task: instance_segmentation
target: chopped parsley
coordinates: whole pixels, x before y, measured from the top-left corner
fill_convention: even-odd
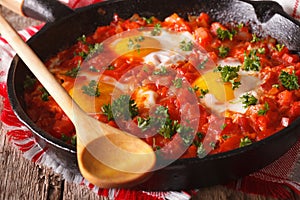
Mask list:
[[[235,89],[239,87],[241,83],[239,81],[235,81],[237,80],[239,75],[238,74],[239,69],[240,71],[240,66],[230,66],[226,65],[222,67],[222,66],[219,65],[216,69],[215,71],[219,72],[221,73],[221,77],[223,81],[224,82],[228,82],[232,83],[232,89]]]
[[[258,47],[257,52],[260,54],[265,54],[265,48],[263,47],[259,48]]]
[[[76,67],[75,67],[71,69],[66,72],[65,73],[64,75],[74,78],[76,77],[80,70],[80,67],[78,66]]]
[[[172,81],[174,86],[177,88],[182,88],[183,80],[182,78],[176,78],[176,79]]]
[[[295,75],[295,71],[294,70],[292,74],[289,74],[289,73],[285,71],[281,71],[279,78],[279,79],[281,83],[286,89],[290,90],[294,90],[299,89],[298,78],[299,77]]]
[[[74,55],[77,55],[83,58],[84,59],[86,59],[92,57],[95,53],[99,53],[103,51],[103,47],[104,48],[102,43],[96,43],[92,45],[91,43],[89,46],[89,50],[90,51],[86,52],[83,51],[77,53],[79,54],[74,53]]]
[[[177,130],[180,126],[180,125],[177,120],[172,120],[169,115],[168,110],[168,108],[163,106],[160,106],[156,108],[155,112],[155,116],[149,116],[148,118],[144,118],[138,117],[137,119],[138,123],[138,127],[143,131],[149,130],[150,129],[155,128],[157,129],[159,134],[160,134],[166,138],[171,138],[177,131]]]
[[[217,37],[222,40],[228,39],[231,40],[233,39],[234,33],[233,33],[228,30],[224,30],[220,28],[218,28],[217,31]]]
[[[252,34],[252,40],[249,42],[253,43],[261,41],[260,40],[260,38],[256,36],[258,35],[254,34],[256,33]]]
[[[41,93],[42,91],[41,99],[44,101],[49,101],[49,97],[50,95],[47,90],[43,87],[44,88],[40,88]]]
[[[95,43],[94,45],[90,45],[89,48],[89,54],[93,54],[102,52],[104,47],[103,44],[104,43]]]
[[[153,75],[166,75],[168,72],[166,67],[165,66],[161,66],[161,68],[160,69],[153,72]]]
[[[76,141],[77,137],[76,135],[72,136],[71,137],[66,135],[67,134],[62,134],[61,136],[61,140],[65,142],[69,142],[73,145],[75,146],[76,145]]]
[[[160,23],[158,23],[154,25],[154,28],[151,33],[152,36],[157,36],[161,34],[161,31],[162,27]]]
[[[193,47],[193,45],[192,41],[185,42],[187,41],[184,40],[180,42],[180,49],[183,51],[192,51]]]
[[[221,46],[218,48],[219,54],[219,56],[223,58],[225,58],[228,54],[230,50],[229,47]]]
[[[248,71],[259,71],[261,67],[260,58],[256,55],[257,51],[256,49],[252,49],[247,56],[246,52],[244,53],[244,57],[243,70]]]
[[[199,143],[198,145],[197,152],[197,156],[200,158],[202,158],[206,156],[207,154],[206,149],[204,147],[203,143]]]
[[[81,88],[84,94],[86,94],[90,96],[100,97],[98,96],[100,96],[100,92],[96,81],[95,80],[91,80],[88,85],[81,86],[83,87]]]
[[[35,78],[31,78],[28,74],[25,78],[24,85],[24,89],[32,89],[33,87],[37,81]]]
[[[284,44],[276,44],[275,49],[276,50],[279,52],[281,52],[285,46]]]
[[[114,119],[112,111],[111,104],[107,104],[102,106],[102,111],[107,117],[108,121],[113,120]]]
[[[200,89],[201,95],[200,94],[199,98],[204,98],[204,97],[208,92],[209,94],[209,90],[207,89]]]
[[[137,37],[136,37],[132,39],[130,38],[128,41],[128,45],[127,45],[129,50],[137,50],[139,53],[141,46],[139,43],[145,40],[145,37],[143,36],[139,36]]]
[[[240,147],[244,147],[249,145],[252,144],[251,138],[250,140],[247,136],[243,138],[242,138],[240,142],[240,146],[239,144]]]
[[[199,69],[204,69],[206,64],[208,61],[208,57],[207,57],[196,67]]]
[[[81,42],[85,44],[86,44],[86,37],[87,36],[83,35],[76,40],[80,42]]]
[[[108,120],[119,119],[129,120],[138,115],[138,108],[136,102],[132,99],[131,99],[129,95],[121,95],[118,99],[114,100],[111,105],[109,104],[103,106],[102,109],[103,113],[108,117]]]
[[[192,93],[194,93],[200,89],[196,84],[194,87],[188,87],[188,91]]]
[[[245,105],[242,107],[246,108],[250,106],[251,105],[256,105],[256,104],[258,100],[257,98],[252,95],[251,95],[247,93],[248,94],[245,94],[241,97],[240,97],[242,101],[242,105],[243,104]]]
[[[148,18],[144,17],[143,18],[147,24],[152,24],[153,22],[153,17]]]
[[[258,112],[258,115],[262,116],[263,115],[264,115],[268,112],[270,108],[269,109],[269,105],[266,101],[264,104],[264,109],[260,109]]]
[[[177,133],[179,133],[185,145],[187,146],[191,145],[194,139],[194,136],[193,131],[194,131],[191,127],[187,126],[179,125],[177,128]]]

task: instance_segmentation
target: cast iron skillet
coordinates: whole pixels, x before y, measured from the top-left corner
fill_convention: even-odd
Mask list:
[[[237,22],[250,22],[254,31],[262,35],[271,35],[294,51],[299,51],[300,37],[300,24],[285,13],[279,4],[272,2],[252,2],[244,0],[191,0],[187,1],[181,0],[116,0],[93,5],[74,11],[61,7],[60,12],[50,16],[50,22],[28,42],[41,58],[45,60],[59,51],[73,44],[79,36],[93,32],[97,26],[110,24],[114,13],[125,19],[136,13],[146,17],[155,16],[162,19],[176,12],[185,19],[188,14],[196,15],[202,12],[207,12],[213,19],[224,23],[232,21]],[[285,153],[300,138],[300,118],[283,130],[261,141],[239,149],[206,157],[202,159],[195,158],[178,160],[166,167],[155,172],[146,182],[134,187],[134,189],[153,190],[176,190],[189,189],[225,183],[253,172],[267,165]],[[52,137],[34,124],[24,110],[23,83],[25,76],[31,74],[25,65],[15,56],[8,75],[8,94],[13,108],[19,119],[31,129],[40,145],[49,148],[53,153],[53,157],[63,165],[77,172],[76,149]],[[52,6],[48,4],[40,10],[46,9],[51,13]],[[26,7],[23,12],[31,14]],[[69,14],[65,17],[61,17],[65,12]],[[39,18],[45,20],[47,18]]]

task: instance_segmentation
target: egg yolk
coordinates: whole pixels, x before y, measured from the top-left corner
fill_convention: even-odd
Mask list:
[[[128,37],[122,37],[118,39],[113,43],[111,44],[111,48],[119,55],[125,55],[131,57],[143,57],[153,52],[158,51],[161,49],[161,45],[159,41],[154,38],[146,36],[143,36],[141,33],[140,35],[136,35]]]
[[[194,87],[198,86],[199,90],[197,91],[197,95],[201,95],[201,89],[204,90],[208,90],[209,93],[214,95],[216,99],[220,101],[221,102],[226,102],[230,100],[234,99],[234,92],[232,88],[232,84],[228,82],[223,83],[220,73],[210,71],[204,74],[194,81],[193,86]]]
[[[90,96],[84,93],[85,92],[81,89],[83,85],[88,85],[88,81],[84,81],[77,84],[68,92],[75,101],[85,112],[90,113],[97,113],[101,112],[102,108],[103,105],[112,103],[111,102],[111,97],[114,92],[118,91],[118,89],[113,85],[107,83],[101,82],[98,83],[98,87],[100,94],[99,96]]]

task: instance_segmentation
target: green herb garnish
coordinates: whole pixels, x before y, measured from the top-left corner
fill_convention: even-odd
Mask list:
[[[219,65],[216,69],[215,71],[219,72],[221,73],[221,77],[223,81],[224,82],[228,82],[232,83],[232,89],[235,89],[237,88],[242,84],[238,81],[236,81],[239,75],[238,74],[239,69],[240,71],[240,66],[230,66],[226,65],[222,67],[222,66]]]
[[[172,81],[174,86],[177,88],[181,88],[183,83],[183,79],[181,78],[176,78],[176,79]]]
[[[184,40],[180,42],[180,49],[183,51],[192,51],[193,47],[193,45],[192,41],[185,42],[187,41]]]
[[[279,52],[282,51],[285,46],[284,44],[276,44],[275,48],[276,47],[275,49]]]
[[[162,27],[160,23],[158,23],[154,25],[154,28],[151,33],[152,36],[157,36],[161,34],[161,31]]]
[[[133,99],[131,99],[129,95],[121,95],[118,99],[114,100],[111,105],[109,104],[103,106],[102,109],[103,113],[108,116],[108,120],[117,119],[121,119],[128,120],[138,115],[138,109],[137,105]]]
[[[41,99],[44,101],[49,101],[49,97],[50,95],[46,89],[44,88],[40,88],[41,93],[42,91]]]
[[[247,137],[245,137],[241,139],[240,144],[239,146],[242,147],[248,146],[248,145],[252,144],[252,141]]]
[[[160,70],[157,70],[153,72],[153,75],[166,75],[168,72],[166,67],[165,66],[161,66]]]
[[[258,115],[262,116],[263,115],[264,115],[268,112],[270,108],[269,109],[269,105],[266,101],[264,104],[264,109],[260,109],[258,112]]]
[[[31,78],[28,74],[25,78],[24,85],[24,89],[32,89],[33,87],[37,81],[35,78]]]
[[[209,94],[209,90],[207,89],[200,89],[201,95],[200,94],[199,98],[204,98],[204,97],[208,92]]]
[[[290,90],[294,90],[299,89],[298,78],[299,77],[295,75],[295,71],[294,70],[292,74],[289,74],[289,73],[285,71],[281,71],[281,73],[279,77],[279,79],[281,83],[286,89]]]
[[[252,40],[249,42],[253,43],[261,41],[260,40],[260,38],[256,36],[258,35],[254,34],[256,33],[252,34]]]
[[[218,49],[219,51],[219,56],[223,58],[225,58],[228,54],[230,50],[229,47],[220,46]]]
[[[80,67],[78,66],[76,67],[75,67],[71,69],[66,72],[65,73],[64,75],[74,78],[76,77],[80,70]]]
[[[100,92],[96,81],[95,80],[91,80],[89,84],[87,85],[82,86],[82,88],[81,88],[84,94],[86,94],[90,96],[91,96],[99,97],[100,96]]]
[[[242,107],[246,108],[250,106],[251,105],[256,105],[257,101],[258,101],[258,99],[254,97],[254,96],[247,93],[248,94],[245,94],[241,97],[239,98],[242,100],[242,104],[245,105]]]
[[[253,71],[259,71],[261,67],[260,60],[260,58],[256,55],[257,51],[256,49],[252,49],[247,56],[246,52],[244,53],[244,57],[243,70],[248,71],[252,70]]]
[[[232,33],[228,30],[224,30],[220,28],[218,28],[217,31],[217,35],[219,39],[223,40],[227,39],[231,40],[233,39],[234,33]]]

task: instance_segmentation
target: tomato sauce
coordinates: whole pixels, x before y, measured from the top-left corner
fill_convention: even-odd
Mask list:
[[[93,34],[80,37],[73,46],[61,52],[46,62],[47,67],[81,107],[92,116],[99,120],[143,138],[150,145],[164,157],[173,158],[180,152],[182,158],[198,157],[228,151],[248,145],[266,138],[288,126],[300,115],[300,92],[299,88],[300,68],[299,56],[291,53],[286,47],[270,37],[260,37],[250,31],[248,24],[224,24],[213,22],[205,12],[198,16],[191,16],[186,20],[174,14],[161,21],[154,17],[146,18],[137,15],[125,20],[116,15],[110,25],[98,27]],[[25,100],[28,114],[36,124],[53,136],[73,145],[76,137],[74,126],[41,84],[28,76],[25,82]],[[167,49],[164,43],[168,37],[160,39],[166,33],[169,38],[184,34],[191,35],[194,40],[191,44],[186,40],[176,41],[184,54],[183,58],[170,63],[162,61],[174,55],[159,50]],[[209,77],[215,77],[221,89],[209,88]],[[244,82],[243,76],[258,83],[257,87],[249,89],[251,83]],[[152,37],[140,34],[146,29],[151,30]],[[147,55],[153,55],[151,62],[145,62]],[[225,100],[217,97],[225,90]],[[235,60],[224,65],[219,64],[229,60]],[[238,104],[240,108],[230,108],[234,104]],[[244,90],[237,96],[237,90]],[[196,45],[199,49],[190,49]],[[220,104],[225,110],[219,109]]]

